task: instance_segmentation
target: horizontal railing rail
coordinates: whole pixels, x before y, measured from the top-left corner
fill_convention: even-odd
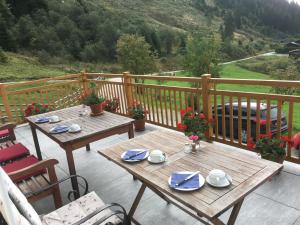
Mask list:
[[[132,75],[127,72],[119,74],[89,73],[81,72],[82,73],[11,84],[0,84],[0,118],[7,118],[11,121],[18,123],[24,122],[24,113],[27,106],[33,102],[47,104],[54,110],[81,104],[82,95],[91,92],[91,87],[94,87],[98,95],[101,95],[108,99],[119,98],[120,104],[116,113],[128,116],[128,108],[136,102],[142,103],[149,113],[146,116],[147,122],[172,129],[177,129],[177,124],[181,122],[180,110],[189,107],[193,110],[204,114],[209,119],[213,120],[214,124],[207,133],[207,138],[216,141],[242,148],[247,148],[247,141],[251,138],[258,141],[261,134],[271,133],[279,138],[283,135],[287,135],[290,139],[295,133],[300,132],[300,96],[270,93],[271,88],[300,88],[300,81],[256,80],[212,78],[208,74],[200,77],[187,77],[152,75]],[[300,163],[298,150],[289,145],[287,149],[287,160],[293,162]],[[254,87],[259,87],[265,93],[256,91]],[[239,91],[230,89],[232,84]],[[251,88],[245,89],[249,84]],[[263,85],[267,89],[261,88]]]

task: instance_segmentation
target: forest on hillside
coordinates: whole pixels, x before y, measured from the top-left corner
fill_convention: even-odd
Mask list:
[[[151,19],[135,14],[125,15],[121,13],[124,8],[117,8],[118,4],[139,4],[138,7],[147,3],[142,0],[127,0],[105,1],[91,0],[87,1],[77,0],[0,0],[0,47],[4,50],[37,56],[43,63],[56,63],[61,61],[112,62],[116,62],[116,45],[119,38],[124,34],[139,34],[149,43],[153,52],[160,58],[185,54],[188,34],[201,32],[201,28],[194,29],[169,19],[168,15],[160,16],[158,25],[153,26]],[[208,21],[207,26],[209,33],[206,29],[203,35],[219,35],[222,42],[222,51],[232,58],[237,58],[247,54],[252,54],[257,50],[261,50],[261,46],[252,37],[249,43],[238,42],[234,43],[234,33],[242,31],[247,37],[248,32],[261,32],[269,38],[285,38],[291,35],[300,35],[300,6],[294,3],[289,3],[283,0],[223,0],[210,4],[205,0],[188,0],[181,3],[187,7],[194,8],[195,12],[205,16]],[[173,1],[167,0],[160,1],[170,6]],[[160,8],[163,13],[165,8]]]

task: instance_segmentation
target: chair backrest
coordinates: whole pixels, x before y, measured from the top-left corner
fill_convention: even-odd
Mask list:
[[[0,209],[1,213],[8,225],[31,225],[29,224],[37,225],[41,225],[42,223],[38,215],[27,200],[23,194],[12,181],[0,166]]]

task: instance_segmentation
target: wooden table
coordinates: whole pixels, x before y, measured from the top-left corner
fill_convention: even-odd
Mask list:
[[[90,150],[90,143],[115,134],[120,134],[128,132],[128,138],[134,138],[133,125],[133,119],[104,111],[103,115],[93,117],[89,115],[90,111],[89,107],[86,108],[88,114],[84,116],[79,116],[79,112],[83,110],[83,106],[76,106],[70,108],[54,111],[40,115],[31,116],[26,118],[30,125],[36,150],[38,157],[41,161],[42,157],[36,130],[37,129],[56,142],[65,150],[69,169],[70,175],[75,175],[76,173],[73,155],[73,151],[79,148],[86,146],[87,150]],[[52,134],[48,131],[53,127],[59,125],[70,125],[73,124],[79,124],[82,130],[80,133],[72,133]],[[53,115],[59,116],[61,120],[60,122],[54,124],[48,123],[38,124],[34,122],[39,118],[52,116]],[[77,179],[76,178],[72,179],[72,188],[78,191],[78,186]]]
[[[233,209],[227,224],[233,225],[235,222],[245,197],[281,169],[282,165],[268,161],[252,157],[246,154],[226,149],[212,143],[200,143],[204,146],[198,153],[184,153],[183,148],[187,138],[180,133],[171,131],[155,131],[112,146],[108,149],[97,151],[102,155],[125,169],[143,183],[137,195],[129,212],[130,217],[134,223],[139,224],[133,217],[135,211],[146,188],[146,186],[168,202],[174,204],[203,223],[219,225],[224,224],[218,217],[233,206]],[[220,189],[214,188],[206,184],[199,190],[191,192],[182,192],[171,189],[168,185],[168,179],[172,172],[177,171],[200,171],[204,178],[208,175],[209,171],[216,168],[222,169],[233,178],[233,184],[229,187]],[[134,148],[160,149],[167,154],[167,161],[163,164],[150,164],[147,160],[137,163],[126,163],[120,159],[121,152]]]

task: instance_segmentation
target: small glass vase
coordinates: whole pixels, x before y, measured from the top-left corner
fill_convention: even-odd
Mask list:
[[[196,152],[200,149],[200,142],[198,139],[197,141],[193,141],[193,143],[191,145],[191,152],[195,153]]]

